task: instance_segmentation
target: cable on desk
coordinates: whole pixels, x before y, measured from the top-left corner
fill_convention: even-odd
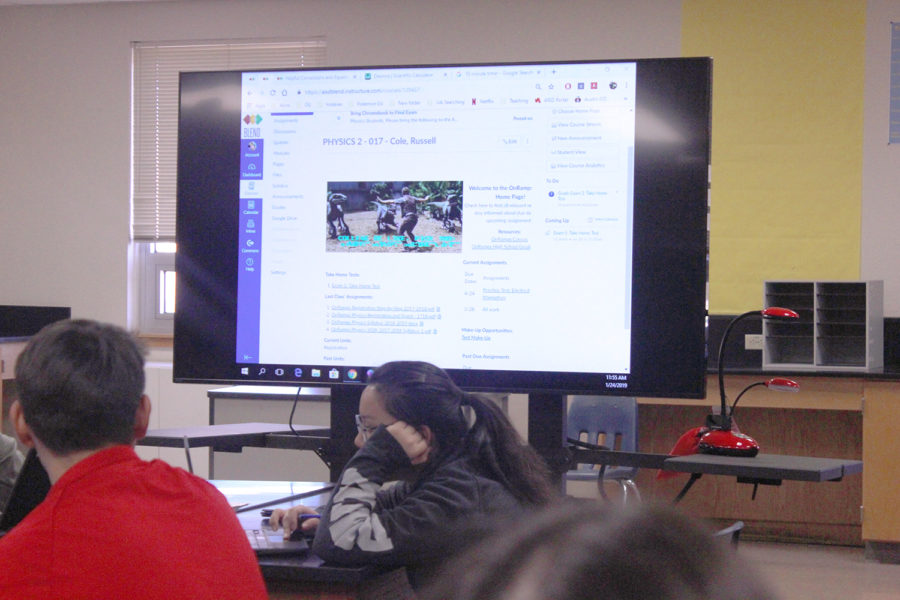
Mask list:
[[[183,443],[187,460],[188,469],[191,474],[194,474],[191,457],[189,450],[190,450],[189,443],[189,439],[186,434],[183,438]]]
[[[289,418],[288,424],[291,431],[294,435],[299,437],[302,434],[294,429],[293,423],[293,419],[300,395],[301,395],[302,387],[298,385],[297,389],[290,413]]]

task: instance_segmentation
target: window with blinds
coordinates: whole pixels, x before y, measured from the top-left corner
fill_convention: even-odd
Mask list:
[[[133,43],[133,83],[132,108],[133,142],[132,209],[131,239],[135,241],[175,241],[177,124],[178,112],[179,73],[185,71],[201,71],[286,68],[325,65],[325,40],[318,38],[290,41],[227,41],[144,43]]]
[[[131,209],[132,271],[129,279],[132,287],[131,327],[146,335],[171,335],[174,310],[174,290],[176,281],[174,261],[176,202],[176,176],[179,72],[312,67],[325,65],[325,38],[307,38],[298,40],[242,40],[174,42],[136,42],[132,44],[132,178]]]

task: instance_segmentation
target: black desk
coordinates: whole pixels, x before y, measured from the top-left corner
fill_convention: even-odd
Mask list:
[[[270,434],[281,434],[299,438],[295,448],[306,449],[308,438],[318,438],[327,439],[330,432],[329,428],[309,425],[294,425],[294,430],[302,435],[296,436],[288,425],[269,423],[239,423],[237,424],[226,424],[149,430],[144,438],[138,441],[139,445],[163,447],[211,447],[217,451],[228,451],[239,452],[244,447],[269,447],[268,442]]]
[[[336,481],[346,462],[355,451],[353,441],[357,434],[354,417],[358,409],[359,401],[363,385],[339,385],[332,387],[245,385],[237,385],[208,390],[207,394],[210,410],[209,423],[216,423],[215,408],[216,402],[222,400],[268,400],[329,402],[330,425],[327,436],[329,439],[314,447],[307,445],[298,445],[297,439],[290,439],[288,434],[281,433],[281,440],[276,433],[271,436],[264,447],[291,449],[313,449],[329,468],[331,479]]]
[[[317,426],[303,425],[294,425],[293,432],[288,425],[269,423],[239,423],[149,430],[144,438],[138,441],[138,445],[164,447],[185,448],[190,471],[192,467],[189,448],[210,447],[213,451],[240,452],[245,447],[280,448],[318,451],[329,442],[330,429]],[[214,466],[210,458],[209,473],[213,478]]]
[[[754,457],[740,457],[697,454],[681,456],[636,452],[625,452],[601,449],[570,448],[571,463],[588,463],[669,470],[678,472],[734,476],[742,478],[777,480],[794,480],[820,482],[839,479],[846,475],[861,473],[863,464],[861,460],[809,457],[771,454],[760,454]]]
[[[670,455],[597,449],[569,448],[569,463],[590,463],[666,470],[692,474],[691,480],[678,498],[682,498],[694,481],[704,474],[733,476],[743,483],[778,485],[784,480],[819,482],[840,480],[845,475],[862,473],[863,462],[858,460],[767,454],[760,454],[755,457],[736,457],[701,454],[674,457]],[[267,423],[242,423],[234,424],[151,430],[138,444],[153,446],[178,447],[186,448],[208,446],[220,451],[240,452],[243,447],[257,447],[317,450],[328,443],[329,429],[313,426],[294,425],[294,430],[303,435],[295,435],[287,425]]]
[[[764,454],[760,454],[754,457],[736,457],[699,454],[667,458],[662,469],[680,472],[690,473],[690,479],[676,497],[675,502],[680,501],[698,479],[704,474],[735,476],[739,483],[749,483],[754,485],[753,498],[759,485],[781,485],[782,480],[791,480],[812,482],[839,481],[846,475],[862,473],[863,462],[858,460],[825,458]]]
[[[843,476],[862,473],[863,462],[858,460],[766,454],[760,454],[754,457],[733,457],[702,454],[666,458],[662,469],[688,473],[735,476],[740,479],[776,481],[785,480],[792,480],[818,482],[840,480]]]
[[[863,463],[859,460],[768,454],[760,454],[754,457],[741,457],[698,454],[679,456],[634,452],[624,452],[600,449],[570,448],[572,464],[587,463],[657,469],[691,474],[691,478],[675,499],[677,503],[684,496],[696,480],[704,474],[734,476],[739,482],[757,485],[780,485],[783,480],[791,480],[812,482],[839,481],[846,475],[862,473]]]
[[[345,598],[396,599],[413,598],[404,569],[385,569],[371,565],[355,567],[330,565],[311,553],[295,556],[265,556],[259,558],[259,564],[271,598],[327,598],[336,600]],[[233,506],[248,503],[235,511],[244,528],[260,528],[264,523],[259,511],[263,505],[283,508],[299,504],[318,506],[327,502],[327,494],[332,484],[321,482],[287,482],[211,480]],[[277,501],[286,497],[295,497],[289,500]]]

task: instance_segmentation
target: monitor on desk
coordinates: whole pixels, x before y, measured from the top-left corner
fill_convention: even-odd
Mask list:
[[[711,60],[704,58],[657,59],[228,71],[182,74],[180,98],[174,379],[180,382],[347,386],[365,383],[367,370],[395,359],[425,360],[445,368],[460,385],[469,390],[691,397],[705,396],[708,181],[710,138]]]

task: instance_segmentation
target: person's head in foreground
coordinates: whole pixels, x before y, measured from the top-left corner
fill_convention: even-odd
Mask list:
[[[86,320],[67,320],[46,327],[32,338],[18,359],[15,369],[18,401],[11,406],[11,417],[20,440],[28,446],[36,446],[43,460],[49,453],[56,457],[74,457],[114,445],[130,444],[145,434],[150,412],[150,402],[143,392],[145,383],[143,349],[132,335],[117,326]]]
[[[725,540],[713,537],[713,531],[671,507],[646,504],[624,507],[613,507],[592,502],[560,502],[503,531],[498,531],[468,549],[446,565],[431,587],[422,596],[422,600],[682,600],[769,600],[775,597]]]
[[[136,338],[118,326],[87,320],[66,320],[49,325],[32,337],[18,359],[15,371],[18,399],[10,406],[10,416],[20,441],[34,448],[52,483],[47,496],[0,540],[0,598],[39,598],[46,600],[85,598],[260,600],[267,596],[258,561],[235,514],[225,497],[208,482],[160,460],[143,461],[132,446],[147,432],[151,404],[144,392],[144,351]]]

